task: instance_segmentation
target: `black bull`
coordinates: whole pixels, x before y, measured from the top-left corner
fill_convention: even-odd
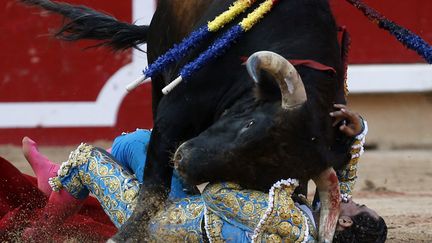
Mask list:
[[[170,94],[163,96],[160,90],[178,75],[179,68],[192,59],[210,43],[205,44],[159,75],[152,77],[154,126],[150,142],[144,175],[145,181],[141,189],[139,205],[129,221],[124,225],[115,239],[122,240],[139,237],[140,227],[145,227],[149,218],[160,208],[160,202],[166,199],[173,171],[173,161],[185,181],[192,185],[210,181],[233,181],[251,189],[268,190],[273,183],[283,178],[295,178],[305,181],[318,176],[329,167],[339,168],[348,161],[347,149],[334,128],[329,115],[333,103],[344,103],[343,86],[343,67],[340,48],[337,38],[337,28],[327,0],[281,0],[269,14],[219,59],[193,75],[191,79],[175,88]],[[133,47],[144,42],[148,42],[148,58],[150,63],[183,38],[195,27],[203,25],[228,8],[233,1],[161,0],[150,26],[136,26],[120,22],[113,18],[87,8],[55,3],[45,0],[22,0],[29,4],[38,5],[48,10],[59,13],[71,20],[56,35],[62,39],[73,40],[86,38],[104,40],[103,44],[119,49]],[[259,72],[265,62],[258,57],[251,60],[249,66],[252,77],[248,73],[240,58],[262,50],[272,51],[288,59],[305,59],[317,62],[333,68],[337,73],[317,70],[306,66],[296,66],[308,97],[299,103],[286,103],[287,92],[278,81],[282,71],[264,67],[265,71]],[[295,72],[290,78],[297,77]]]

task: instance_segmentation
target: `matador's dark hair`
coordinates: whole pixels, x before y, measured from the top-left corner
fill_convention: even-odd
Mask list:
[[[333,242],[336,243],[382,243],[386,241],[387,235],[387,226],[383,218],[381,217],[378,219],[375,218],[368,213],[364,212],[352,217],[351,218],[353,222],[352,226],[341,231],[336,231]]]

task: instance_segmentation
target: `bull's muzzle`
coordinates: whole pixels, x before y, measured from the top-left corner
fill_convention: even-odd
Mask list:
[[[184,153],[183,149],[185,146],[185,144],[181,144],[177,149],[174,155],[172,160],[173,160],[174,167],[177,171],[178,170],[183,162],[184,157]]]
[[[187,142],[185,142],[178,147],[172,159],[174,167],[178,174],[184,182],[185,181],[189,182],[190,173],[194,171],[190,171],[189,165],[189,161],[191,153],[191,149],[188,147]]]

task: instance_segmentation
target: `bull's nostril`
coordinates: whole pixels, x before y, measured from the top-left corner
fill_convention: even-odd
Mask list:
[[[179,151],[177,151],[174,155],[174,159],[173,157],[174,162],[174,166],[177,168],[179,164],[183,158],[183,154]]]

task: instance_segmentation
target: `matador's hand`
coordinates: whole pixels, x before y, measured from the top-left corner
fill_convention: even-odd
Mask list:
[[[362,120],[359,114],[355,112],[350,111],[345,105],[341,104],[335,104],[334,106],[337,110],[330,113],[330,116],[334,118],[333,126],[335,126],[341,122],[341,121],[345,121],[344,122],[339,128],[341,132],[350,137],[353,137],[361,133],[363,125],[362,124]]]

